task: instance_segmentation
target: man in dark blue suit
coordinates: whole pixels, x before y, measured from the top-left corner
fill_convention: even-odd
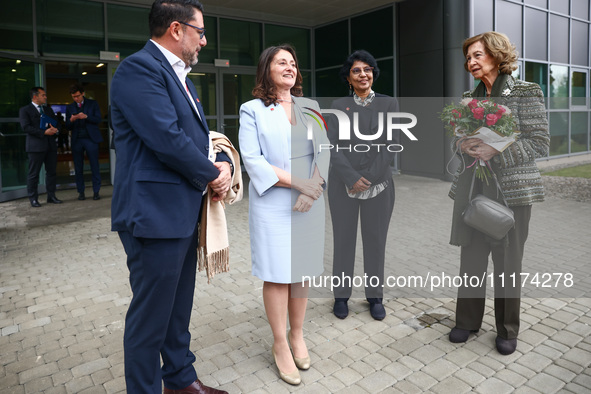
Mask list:
[[[97,102],[91,99],[85,98],[84,88],[77,85],[71,85],[70,92],[74,102],[66,106],[66,127],[72,131],[71,142],[72,152],[75,170],[75,176],[79,200],[85,200],[84,163],[84,151],[87,154],[92,172],[93,198],[95,200],[101,199],[99,193],[101,184],[101,180],[99,162],[99,145],[103,140],[101,133],[99,129],[99,125],[102,119],[100,109]]]
[[[19,109],[19,118],[21,126],[26,135],[26,150],[29,160],[29,169],[27,179],[27,190],[30,203],[32,207],[42,207],[38,200],[38,190],[39,176],[42,166],[45,165],[46,177],[47,203],[59,204],[63,202],[55,196],[56,189],[57,145],[56,137],[59,131],[54,127],[46,122],[42,125],[41,120],[42,114],[51,118],[56,119],[55,115],[51,107],[46,106],[47,100],[47,96],[45,90],[41,87],[33,87],[30,92],[32,102]]]
[[[117,158],[112,203],[112,229],[118,232],[126,253],[133,296],[126,317],[124,340],[125,375],[128,393],[161,393],[163,380],[165,393],[226,393],[201,384],[192,365],[196,358],[189,348],[190,342],[189,323],[193,303],[196,269],[197,227],[204,193],[209,186],[217,199],[225,197],[231,182],[230,158],[221,154],[214,158],[205,117],[195,88],[186,75],[196,63],[200,49],[206,45],[202,5],[196,0],[156,0],[152,6],[149,17],[151,38],[143,49],[124,60],[118,68],[112,80],[112,114]]]

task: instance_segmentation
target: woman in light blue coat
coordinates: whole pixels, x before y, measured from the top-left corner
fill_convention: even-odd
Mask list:
[[[263,298],[267,315],[274,337],[272,352],[282,379],[291,384],[299,384],[301,380],[298,369],[309,369],[310,359],[303,337],[303,326],[307,301],[306,277],[319,276],[323,271],[324,233],[325,210],[323,193],[328,175],[329,153],[327,149],[321,151],[321,144],[329,144],[322,122],[316,122],[311,118],[320,112],[317,102],[302,97],[301,78],[294,49],[287,45],[267,48],[261,55],[257,71],[256,86],[253,90],[254,99],[241,106],[239,139],[241,155],[250,180],[249,191],[249,219],[253,275],[263,280]],[[286,335],[288,315],[290,324],[289,343]]]

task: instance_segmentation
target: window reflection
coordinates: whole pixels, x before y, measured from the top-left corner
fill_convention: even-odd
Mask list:
[[[292,45],[295,48],[299,64],[300,69],[310,69],[311,67],[310,30],[301,28],[289,27],[269,24],[265,24],[265,47],[287,43]]]
[[[206,117],[212,116],[216,116],[216,89],[215,85],[216,81],[216,77],[215,73],[211,73],[189,72],[188,77],[195,86]]]
[[[2,12],[0,12],[0,50],[12,50],[33,51],[33,38],[32,13],[32,1],[2,1]]]
[[[221,58],[230,60],[231,65],[257,66],[259,56],[262,51],[262,25],[259,23],[234,20],[220,18],[220,48]]]
[[[589,117],[589,113],[585,112],[571,112],[571,152],[574,153],[579,152],[583,152],[588,150],[589,129],[588,121]]]
[[[149,29],[146,23],[150,9],[111,4],[107,4],[107,20],[109,51],[120,52],[122,57],[128,56],[143,48],[149,36]]]
[[[571,92],[572,98],[571,105],[576,106],[585,106],[587,101],[586,96],[586,86],[587,72],[572,71],[572,79]]]
[[[525,80],[529,82],[533,82],[538,84],[541,88],[545,97],[548,97],[548,91],[547,72],[548,68],[547,64],[538,63],[530,62],[525,62]]]
[[[568,124],[569,112],[551,112],[549,125],[550,129],[550,156],[570,153],[569,152],[568,143]]]
[[[568,67],[555,65],[550,65],[550,108],[567,108],[568,104]]]
[[[37,29],[37,37],[40,53],[45,54],[51,53],[96,56],[100,51],[105,49],[103,7],[103,3],[83,2],[76,0],[37,0],[36,5]]]

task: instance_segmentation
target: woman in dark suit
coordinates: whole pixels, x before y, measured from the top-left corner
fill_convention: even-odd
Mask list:
[[[341,111],[347,115],[350,121],[350,140],[339,140],[339,125],[336,116],[329,116],[328,133],[332,146],[328,193],[333,227],[334,247],[333,276],[340,279],[340,286],[334,289],[335,302],[333,312],[339,318],[344,319],[348,314],[348,301],[352,292],[358,219],[361,218],[361,233],[363,241],[364,269],[367,279],[365,286],[365,293],[370,306],[371,316],[378,321],[385,318],[385,310],[382,303],[386,238],[395,200],[394,185],[390,166],[394,158],[394,150],[384,148],[396,142],[387,140],[387,134],[384,129],[385,119],[380,120],[380,116],[384,117],[389,112],[398,112],[398,102],[393,98],[372,91],[373,82],[379,77],[380,70],[374,57],[366,51],[360,50],[350,55],[340,70],[340,76],[349,86],[352,95],[334,101],[332,107]],[[376,135],[376,139],[371,140],[359,138],[358,133],[365,136]]]
[[[458,169],[449,196],[455,200],[450,244],[461,246],[460,276],[481,276],[487,271],[488,257],[492,252],[495,277],[494,284],[495,296],[494,303],[497,334],[496,343],[497,350],[504,355],[513,353],[516,349],[520,320],[520,276],[525,242],[527,238],[532,203],[543,201],[544,191],[540,174],[535,162],[536,158],[548,156],[549,136],[543,93],[537,84],[514,79],[511,74],[516,68],[517,52],[505,34],[488,32],[466,39],[463,45],[463,52],[466,59],[465,69],[481,81],[475,89],[464,94],[464,98],[475,98],[481,100],[488,98],[509,108],[516,122],[516,128],[520,133],[515,142],[501,152],[484,143],[479,139],[462,139],[453,142],[468,163],[476,159],[488,161],[497,177],[501,188],[509,206],[514,211],[515,225],[503,240],[497,242],[463,223],[461,215],[468,202],[473,170]],[[456,325],[449,334],[450,342],[459,343],[467,341],[471,332],[477,332],[481,327],[485,305],[486,287],[459,287],[456,314]],[[475,191],[502,202],[493,179],[487,185],[476,178]],[[509,279],[513,274],[517,277],[517,286],[512,287]],[[501,281],[502,274],[505,278],[504,285]]]

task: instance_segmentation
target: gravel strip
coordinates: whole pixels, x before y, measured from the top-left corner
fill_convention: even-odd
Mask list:
[[[549,176],[544,176],[543,174],[542,179],[544,184],[546,196],[572,200],[583,202],[591,202],[591,179],[575,177]]]

